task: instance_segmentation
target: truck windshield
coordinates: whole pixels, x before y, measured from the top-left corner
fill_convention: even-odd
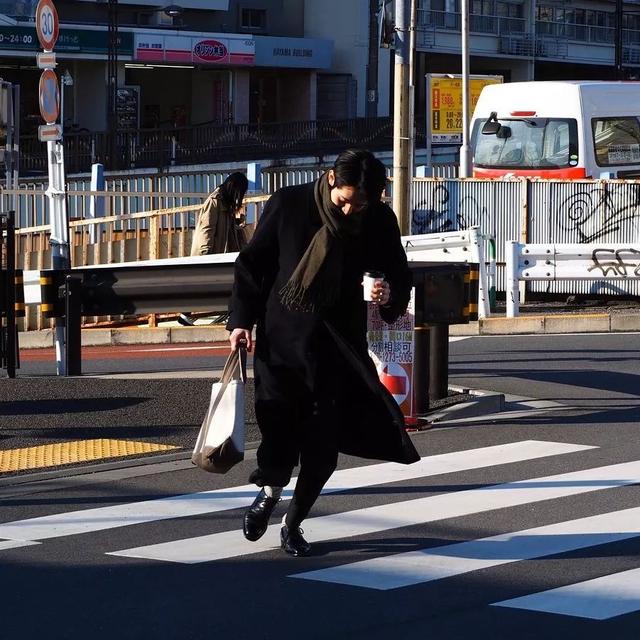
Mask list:
[[[493,134],[482,134],[482,128],[486,120],[477,120],[474,124],[471,143],[473,151],[473,164],[480,167],[514,169],[518,168],[527,169],[543,168],[548,169],[573,167],[578,165],[578,143],[577,124],[575,119],[536,118],[499,119],[503,129]]]

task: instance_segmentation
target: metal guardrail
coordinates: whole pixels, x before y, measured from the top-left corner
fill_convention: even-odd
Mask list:
[[[640,245],[627,244],[525,244],[514,242],[506,242],[507,293],[507,317],[514,317],[519,314],[520,282],[536,280],[550,281],[565,280],[605,280],[622,281],[640,279]]]
[[[160,313],[185,309],[218,312],[227,310],[233,284],[235,254],[215,254],[188,258],[80,268],[68,270],[48,270],[25,275],[30,282],[40,282],[40,293],[34,297],[48,309],[48,316],[65,319],[66,333],[66,375],[80,375],[81,369],[81,316]],[[416,360],[433,361],[429,368],[438,371],[438,389],[446,395],[448,363],[448,325],[468,323],[470,318],[471,274],[478,268],[471,264],[414,262],[410,264],[416,292],[415,318],[416,322]],[[430,373],[424,367],[420,371],[423,387]],[[434,333],[431,339],[425,330],[433,328]]]
[[[424,262],[470,263],[478,267],[471,274],[472,294],[470,300],[470,316],[473,320],[490,316],[490,291],[489,274],[495,274],[495,257],[487,264],[485,257],[485,237],[479,233],[477,226],[470,229],[452,232],[407,236],[401,238],[409,262]]]

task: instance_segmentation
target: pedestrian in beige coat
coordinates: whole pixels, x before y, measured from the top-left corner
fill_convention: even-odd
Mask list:
[[[196,224],[191,247],[191,256],[200,256],[215,253],[238,252],[246,245],[246,238],[239,214],[248,186],[248,181],[245,175],[238,172],[233,172],[226,179],[206,200],[198,212]],[[189,313],[180,313],[178,317],[179,324],[186,326],[193,326],[194,321]]]
[[[244,234],[237,217],[242,206],[242,202],[248,187],[248,180],[242,173],[234,172],[210,195],[199,210],[191,248],[191,256],[206,255],[214,253],[236,252],[241,250],[245,245]]]

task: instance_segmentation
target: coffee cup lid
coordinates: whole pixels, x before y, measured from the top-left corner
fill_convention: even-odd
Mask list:
[[[376,271],[372,270],[373,271],[365,271],[364,274],[365,277],[376,278],[384,278],[384,273],[380,271]]]

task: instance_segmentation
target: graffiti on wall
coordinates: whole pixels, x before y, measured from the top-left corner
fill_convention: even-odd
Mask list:
[[[589,272],[596,272],[597,276],[610,277],[640,277],[640,251],[634,248],[630,247],[619,249],[603,248],[597,248],[592,251],[592,264],[588,269]]]
[[[466,195],[458,198],[458,183],[451,183],[455,191],[452,195],[447,184],[438,183],[432,191],[416,203],[413,213],[411,233],[416,234],[439,233],[450,231],[464,230],[474,226],[481,226],[488,222],[488,213],[486,207],[477,201],[473,195]]]
[[[566,198],[559,205],[555,218],[563,229],[578,233],[578,242],[588,244],[606,237],[620,230],[626,223],[630,223],[634,226],[640,223],[640,184],[614,184],[582,189]]]

